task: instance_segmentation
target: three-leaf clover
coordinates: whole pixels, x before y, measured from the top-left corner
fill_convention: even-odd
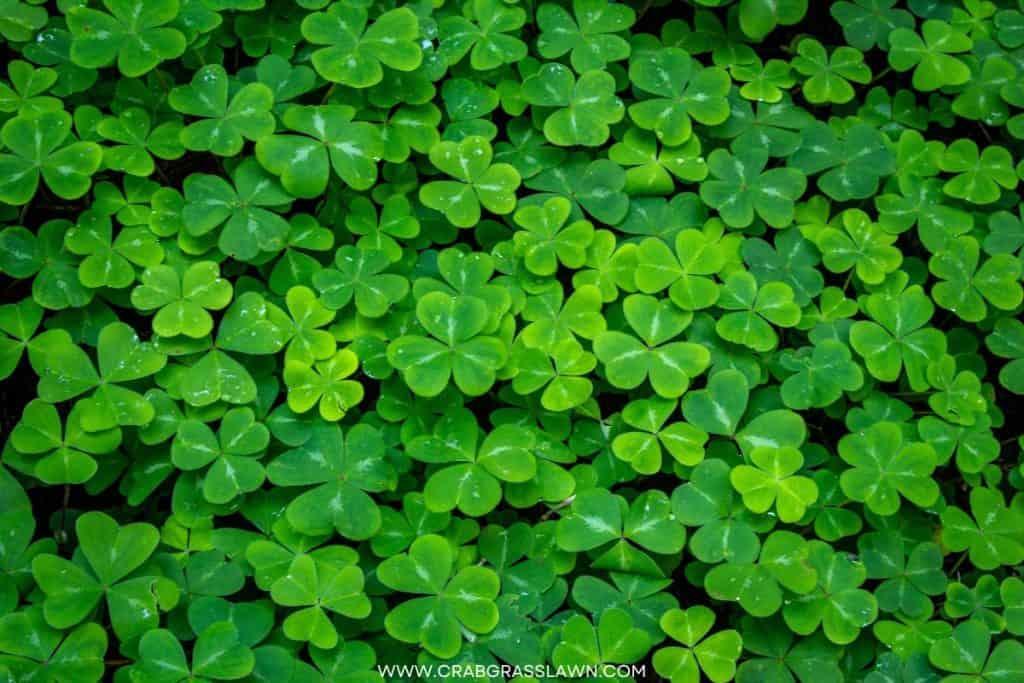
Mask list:
[[[71,132],[72,116],[60,109],[32,115],[20,115],[6,121],[0,131],[0,137],[8,153],[0,154],[0,201],[15,205],[23,205],[31,201],[36,192],[41,177],[54,193],[63,199],[77,199],[86,193],[91,185],[91,177],[99,168],[103,158],[102,148],[94,142],[80,142],[75,140]]]
[[[514,220],[523,230],[515,232],[514,239],[517,252],[522,254],[527,269],[534,274],[543,276],[554,274],[560,262],[568,268],[578,269],[585,263],[586,250],[593,238],[594,232],[593,224],[583,218],[566,225],[572,207],[568,199],[553,196],[541,206],[523,206],[514,213]]]
[[[750,460],[755,466],[740,465],[731,470],[730,479],[735,489],[742,495],[745,507],[756,513],[766,513],[774,503],[780,521],[793,524],[801,519],[810,505],[818,499],[818,487],[810,477],[795,475],[804,464],[804,457],[798,449],[790,447],[778,448],[761,447],[753,450],[750,455]]]
[[[408,552],[389,557],[378,566],[377,579],[387,587],[399,592],[423,596],[407,600],[390,610],[384,621],[388,634],[402,642],[421,645],[426,651],[440,658],[450,658],[458,653],[462,644],[464,628],[471,634],[484,634],[493,630],[498,623],[498,610],[494,600],[499,596],[500,584],[498,576],[490,569],[474,565],[456,569],[455,558],[450,542],[442,536],[428,534],[415,539]]]
[[[998,309],[1011,310],[1017,307],[1024,298],[1024,290],[1020,283],[1022,268],[1021,261],[1008,254],[996,254],[980,264],[980,247],[977,240],[969,236],[964,236],[949,241],[944,249],[934,254],[929,262],[929,270],[941,280],[932,287],[932,296],[938,305],[953,312],[962,319],[969,322],[978,322],[988,314],[987,303]]]
[[[297,530],[309,535],[327,534],[336,529],[342,536],[355,540],[371,538],[381,526],[380,510],[367,492],[380,492],[394,487],[395,471],[385,457],[385,444],[377,430],[365,424],[355,425],[344,434],[337,424],[318,422],[313,425],[305,443],[280,455],[267,466],[267,477],[277,486],[316,486],[301,494],[288,505],[286,513],[289,521]]]
[[[331,423],[339,420],[361,401],[364,395],[364,389],[359,382],[348,378],[358,369],[359,358],[350,348],[344,348],[328,358],[316,361],[311,365],[298,360],[286,360],[283,377],[288,390],[288,406],[297,413],[304,413],[319,404],[319,415]]]
[[[934,311],[932,302],[919,286],[914,285],[898,293],[877,293],[867,297],[865,309],[873,321],[856,321],[850,329],[850,345],[862,356],[871,375],[880,380],[888,382],[896,381],[904,368],[911,388],[918,392],[928,388],[926,372],[929,363],[939,358],[946,351],[946,339],[941,331],[926,326]]]
[[[978,146],[972,139],[958,139],[948,146],[943,154],[940,164],[944,172],[957,174],[943,185],[943,190],[948,196],[981,205],[995,203],[1003,193],[1001,187],[1011,191],[1017,187],[1018,178],[1014,168],[1014,158],[1007,149],[1000,146],[992,145],[979,152]]]
[[[943,681],[972,680],[987,683],[1014,680],[1024,674],[1024,644],[1012,639],[1003,640],[990,651],[992,635],[988,627],[980,620],[972,619],[963,622],[957,626],[949,637],[935,641],[929,649],[929,661],[940,670],[951,672]]]
[[[833,643],[844,645],[854,641],[864,627],[875,621],[878,611],[877,601],[872,593],[860,587],[867,578],[867,572],[863,563],[849,558],[822,541],[811,541],[808,562],[816,570],[818,581],[816,589],[808,594],[799,596],[784,607],[783,614],[786,624],[798,634],[807,635],[821,626],[827,638]]]
[[[808,38],[800,41],[797,47],[798,56],[793,59],[793,67],[800,73],[808,77],[803,86],[803,92],[808,101],[815,105],[830,102],[842,104],[851,101],[856,93],[850,81],[862,84],[868,83],[871,78],[871,70],[864,62],[864,56],[860,51],[854,48],[843,46],[836,48],[830,56],[825,47],[815,39]]]
[[[679,310],[669,301],[660,301],[651,296],[636,294],[626,298],[623,308],[626,319],[632,329],[639,335],[640,339],[624,332],[605,331],[594,339],[594,353],[604,365],[608,380],[615,386],[622,389],[633,389],[649,378],[652,386],[659,396],[674,398],[682,395],[689,386],[689,381],[703,372],[710,363],[710,354],[706,348],[692,342],[674,341],[690,323],[692,315]]]
[[[527,55],[527,44],[510,34],[523,26],[527,18],[526,13],[523,9],[506,5],[499,0],[473,0],[471,5],[474,21],[458,15],[446,17],[438,25],[441,38],[439,50],[451,66],[457,63],[468,53],[470,57],[470,64],[474,70],[485,71],[499,67],[504,64],[518,62]]]
[[[595,69],[603,69],[607,63],[626,59],[630,54],[630,44],[623,38],[615,34],[629,28],[636,21],[636,14],[632,7],[619,3],[608,3],[601,0],[573,0],[572,7],[575,18],[568,10],[557,4],[545,3],[538,7],[536,17],[537,24],[541,31],[537,41],[538,52],[546,59],[556,59],[568,53],[574,70],[580,73]]]
[[[259,459],[269,443],[269,432],[263,424],[257,421],[251,408],[234,408],[224,413],[216,435],[210,427],[196,419],[185,420],[180,423],[171,447],[171,458],[176,467],[185,470],[195,470],[209,467],[203,478],[203,493],[207,500],[216,504],[226,503],[240,495],[258,489],[264,481],[264,471]]]
[[[44,594],[43,609],[47,623],[57,628],[68,628],[83,621],[105,597],[114,631],[120,639],[137,637],[157,627],[160,622],[159,611],[167,611],[177,603],[179,592],[176,584],[158,573],[133,575],[150,557],[159,543],[159,531],[148,523],[133,523],[122,526],[103,512],[91,511],[80,516],[75,523],[79,544],[75,562],[50,554],[40,554],[32,562],[33,576]]]
[[[384,141],[378,126],[365,121],[352,121],[356,109],[343,105],[297,106],[288,107],[281,120],[286,128],[300,134],[284,133],[261,137],[256,144],[256,157],[262,166],[275,175],[280,176],[283,187],[296,197],[309,198],[320,196],[327,186],[332,170],[349,186],[358,190],[368,189],[377,179],[377,163],[384,154]]]
[[[65,245],[70,252],[85,257],[78,267],[79,280],[86,286],[92,289],[107,287],[122,289],[132,284],[135,279],[134,266],[147,267],[156,265],[163,260],[164,254],[156,236],[146,227],[130,227],[121,229],[115,239],[112,222],[109,217],[93,208],[79,215],[77,224],[65,234]]]
[[[755,277],[746,271],[737,271],[727,279],[719,297],[718,305],[729,312],[720,317],[715,326],[717,333],[725,340],[746,346],[761,352],[772,350],[778,344],[778,335],[773,326],[792,327],[798,324],[801,316],[800,309],[795,303],[792,289],[783,282],[769,282],[759,287]]]
[[[0,665],[6,676],[15,676],[9,680],[56,680],[81,681],[85,683],[96,683],[102,679],[105,669],[104,655],[108,647],[108,639],[105,631],[99,624],[91,622],[78,626],[66,633],[49,625],[44,617],[42,607],[34,606],[24,610],[6,613],[0,620]]]
[[[425,505],[432,512],[446,512],[457,508],[466,515],[481,516],[493,510],[501,500],[501,482],[522,483],[530,481],[537,474],[537,460],[534,454],[535,440],[534,434],[525,428],[517,425],[500,425],[480,440],[479,427],[473,414],[464,408],[449,410],[437,421],[431,432],[412,439],[407,446],[410,457],[420,461],[448,465],[435,470],[426,481],[423,491]]]
[[[324,268],[313,275],[313,283],[321,295],[321,302],[328,308],[333,310],[344,309],[352,300],[361,315],[377,319],[386,314],[392,305],[402,300],[409,291],[409,284],[407,279],[398,274],[382,272],[391,265],[385,251],[367,249],[351,246],[344,246],[335,251],[335,268]]]
[[[846,392],[857,391],[863,384],[864,380],[861,368],[853,359],[849,348],[840,341],[825,339],[813,347],[801,349],[795,353],[782,356],[780,363],[784,368],[797,371],[782,382],[781,392],[783,403],[795,410],[803,410],[813,407],[824,407],[836,402]]]
[[[329,81],[357,88],[367,88],[380,82],[384,76],[383,66],[406,72],[414,70],[420,66],[423,57],[421,48],[416,41],[420,33],[419,22],[415,13],[406,6],[387,11],[369,23],[366,9],[343,2],[334,2],[325,11],[308,14],[301,23],[302,36],[310,43],[324,46],[312,52],[312,63],[318,73]]]
[[[843,273],[853,269],[860,280],[867,284],[879,284],[883,282],[887,274],[897,269],[902,262],[903,256],[899,249],[893,245],[898,237],[887,233],[864,212],[855,208],[842,213],[842,230],[836,227],[828,227],[817,234],[815,241],[822,253],[822,260],[828,270],[837,273]]]
[[[614,606],[601,612],[596,629],[587,618],[578,614],[570,618],[561,628],[561,639],[552,652],[551,656],[553,664],[557,667],[596,666],[603,663],[630,663],[638,661],[647,653],[651,645],[651,638],[646,631],[634,625],[633,619],[627,611]]]
[[[187,231],[192,235],[201,236],[219,228],[218,247],[226,254],[242,260],[255,259],[262,252],[276,253],[284,248],[290,227],[285,219],[270,209],[286,207],[294,199],[254,159],[250,158],[239,164],[233,175],[233,185],[219,175],[190,174],[184,183],[185,205],[181,211]]]
[[[76,404],[65,419],[63,427],[56,407],[39,399],[34,399],[25,406],[21,419],[12,430],[10,443],[20,456],[30,456],[34,462],[24,461],[33,475],[45,483],[54,484],[80,484],[90,480],[99,468],[95,456],[109,453],[115,450],[121,442],[121,431],[116,428],[99,431],[86,431],[82,425],[83,404]]]
[[[337,630],[326,612],[331,612],[354,619],[362,619],[369,615],[371,607],[370,602],[363,590],[364,578],[362,570],[354,564],[326,559],[319,561],[309,555],[299,554],[292,560],[286,572],[270,586],[271,598],[279,605],[302,608],[291,613],[284,619],[283,629],[286,636],[294,640],[307,641],[319,648],[328,649],[334,648],[340,642]]]
[[[740,633],[732,629],[722,630],[709,635],[715,620],[714,611],[702,605],[696,605],[685,610],[676,608],[663,613],[659,622],[661,629],[683,647],[675,645],[664,647],[654,653],[653,666],[658,674],[667,678],[673,683],[693,683],[699,680],[701,672],[714,683],[722,683],[732,680],[735,674],[737,661],[742,651],[742,639]]]
[[[516,203],[515,191],[520,183],[519,173],[510,165],[505,163],[492,164],[492,148],[487,140],[478,136],[468,136],[459,142],[443,141],[432,147],[429,154],[430,161],[437,168],[456,180],[435,180],[420,187],[419,196],[424,205],[443,213],[452,224],[458,227],[472,227],[480,220],[481,206],[495,214],[508,214],[514,210]]]
[[[931,476],[937,464],[936,454],[931,445],[921,442],[907,442],[899,425],[892,422],[878,422],[863,432],[845,435],[839,442],[839,453],[843,460],[852,466],[841,475],[840,482],[843,492],[853,500],[863,502],[875,513],[885,516],[892,515],[900,510],[900,496],[923,508],[934,504],[939,496],[938,486]]]
[[[922,24],[920,35],[911,28],[897,28],[889,34],[890,49],[888,53],[889,64],[896,70],[902,72],[914,69],[912,82],[915,89],[926,92],[947,86],[964,84],[970,77],[970,69],[953,55],[971,50],[973,43],[972,39],[947,23],[937,19],[928,19]]]
[[[1003,565],[1015,565],[1024,560],[1024,546],[1019,539],[1024,525],[1024,520],[1018,509],[1006,507],[1001,493],[990,488],[976,487],[971,489],[969,497],[971,515],[958,507],[948,506],[942,513],[942,541],[945,547],[954,552],[968,551],[972,565],[981,570],[991,570]]]
[[[691,118],[705,125],[718,125],[725,121],[729,113],[727,97],[732,84],[727,71],[718,67],[702,68],[683,50],[674,46],[655,51],[644,51],[631,59],[629,73],[631,82],[638,88],[657,97],[642,100],[629,107],[630,117],[641,129],[653,131],[662,145],[679,146],[690,138],[692,127]]]
[[[754,220],[755,214],[772,227],[781,228],[791,223],[794,215],[794,203],[806,190],[806,178],[798,169],[788,167],[765,170],[769,159],[768,150],[763,148],[751,148],[734,155],[723,149],[714,150],[708,157],[708,168],[715,179],[704,182],[700,187],[700,197],[709,205],[716,209],[724,222],[731,227],[742,228],[749,226]]]
[[[110,14],[81,5],[72,6],[66,15],[68,27],[73,37],[69,54],[76,65],[89,68],[106,67],[116,61],[122,75],[133,78],[146,74],[161,62],[179,57],[186,50],[186,38],[180,31],[167,25],[178,16],[180,9],[179,0],[102,0]]]
[[[97,338],[97,367],[83,349],[74,343],[64,330],[54,330],[38,337],[30,350],[30,361],[40,377],[38,393],[42,400],[53,403],[69,400],[95,388],[93,395],[81,400],[83,426],[89,431],[100,431],[118,426],[141,426],[147,424],[155,414],[153,406],[139,393],[121,385],[156,374],[166,365],[166,356],[148,342],[142,342],[136,332],[124,322],[113,322],[103,327]]]
[[[263,83],[250,83],[243,86],[229,98],[229,80],[225,69],[218,64],[204,66],[196,71],[190,84],[174,88],[169,94],[168,102],[176,111],[202,119],[185,127],[181,133],[181,141],[187,149],[194,151],[208,151],[221,156],[236,156],[241,150],[245,140],[258,140],[274,132],[275,120],[271,111],[274,101],[273,92]]]
[[[140,277],[140,284],[133,289],[131,295],[132,305],[143,311],[157,310],[152,322],[154,332],[163,337],[182,335],[198,339],[212,332],[214,322],[209,310],[220,310],[228,306],[232,297],[232,285],[220,276],[219,266],[211,261],[198,261],[189,266],[182,274],[169,265],[157,265],[147,268]]]
[[[550,63],[541,68],[537,73],[524,80],[521,94],[532,105],[555,109],[544,121],[543,132],[548,141],[559,146],[580,146],[595,147],[604,144],[610,136],[609,126],[621,120],[625,112],[625,105],[615,94],[616,86],[614,77],[605,71],[595,70],[583,72],[577,80],[569,68],[557,63]]]
[[[440,394],[452,378],[458,388],[469,395],[481,395],[494,384],[497,371],[506,363],[508,353],[505,344],[497,337],[481,335],[488,322],[488,308],[483,299],[474,296],[462,295],[453,296],[437,291],[422,296],[417,303],[416,314],[421,326],[433,336],[405,335],[391,342],[387,350],[388,360],[402,375],[409,387],[420,396],[429,397]]]
[[[771,616],[783,606],[783,588],[800,595],[809,593],[815,589],[817,580],[817,571],[809,562],[811,546],[797,534],[787,531],[775,531],[766,538],[761,548],[757,561],[731,562],[714,566],[704,579],[704,586],[710,596],[718,600],[737,601],[744,610],[755,617]]]
[[[612,442],[613,453],[620,459],[630,463],[635,470],[642,474],[652,474],[661,470],[663,446],[679,462],[686,465],[695,465],[703,459],[705,443],[708,437],[706,433],[694,425],[683,422],[673,422],[666,424],[677,407],[675,400],[655,396],[631,401],[622,412],[622,422],[638,431],[623,430]]]

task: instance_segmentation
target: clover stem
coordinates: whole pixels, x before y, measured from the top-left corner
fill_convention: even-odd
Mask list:
[[[325,104],[329,98],[335,90],[337,85],[336,83],[332,83],[325,93],[321,101],[321,104]]]
[[[542,516],[542,520],[546,520],[550,518],[559,511],[572,504],[575,499],[575,494],[558,503]]]
[[[949,573],[952,574],[956,573],[960,566],[968,555],[968,551],[964,551],[957,560],[954,564]]]

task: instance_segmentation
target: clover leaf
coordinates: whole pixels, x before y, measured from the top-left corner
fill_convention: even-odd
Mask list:
[[[1016,509],[1006,507],[1001,494],[997,491],[982,486],[971,490],[969,498],[971,515],[956,507],[948,507],[942,514],[942,539],[945,546],[954,552],[969,551],[972,564],[984,570],[994,569],[1004,564],[1017,564],[1024,553],[1024,546],[1019,542],[1018,535],[1024,521]]]
[[[741,465],[733,469],[730,476],[734,488],[740,493],[747,508],[756,513],[763,513],[770,509],[774,503],[780,520],[787,523],[797,522],[802,518],[807,509],[818,498],[818,487],[812,479],[794,474],[803,466],[804,457],[797,449],[789,447],[777,449],[761,447],[753,450],[749,458],[755,466]]]
[[[94,683],[102,679],[105,668],[104,655],[108,647],[108,638],[102,627],[95,623],[82,624],[66,634],[48,624],[44,618],[42,608],[37,606],[23,611],[9,613],[0,618],[0,658],[7,673],[21,680],[75,680]]]
[[[842,473],[840,481],[844,493],[852,499],[864,502],[874,512],[880,515],[893,515],[900,509],[900,496],[921,507],[931,506],[939,497],[938,487],[930,476],[936,465],[936,455],[931,446],[920,442],[905,442],[902,431],[896,423],[879,421],[863,433],[849,434],[840,440],[839,453],[843,460],[854,467]]]
[[[110,13],[81,6],[73,6],[67,14],[68,27],[73,37],[71,45],[71,59],[79,66],[90,68],[105,67],[117,61],[118,70],[127,77],[140,77],[164,61],[174,59],[182,55],[187,43],[181,31],[167,25],[179,14],[179,0],[158,0],[154,3],[141,0],[104,0],[103,4]]]
[[[425,484],[423,493],[426,506],[432,512],[448,512],[456,507],[465,514],[478,517],[491,511],[501,500],[501,482],[523,483],[532,479],[537,471],[537,462],[533,451],[535,444],[534,435],[525,428],[513,425],[501,425],[484,437],[478,444],[479,428],[473,414],[463,408],[447,411],[435,425],[431,433],[421,435],[410,441],[408,447],[410,456],[418,460],[433,463],[455,463],[434,471]]]
[[[825,265],[831,272],[842,273],[853,269],[859,279],[866,284],[880,284],[887,274],[897,269],[902,261],[902,253],[893,244],[896,240],[895,236],[886,234],[877,223],[872,222],[866,213],[855,209],[844,212],[842,222],[843,231],[836,228],[827,228],[818,233],[815,241],[822,253],[822,259]]]
[[[498,576],[489,569],[477,565],[456,569],[450,542],[438,535],[430,534],[420,537],[413,542],[408,552],[393,556],[382,562],[378,569],[378,578],[382,584],[398,592],[424,596],[406,600],[390,611],[385,620],[385,627],[390,635],[403,642],[418,644],[437,657],[450,657],[458,652],[463,639],[463,628],[472,634],[489,633],[498,624],[498,611],[494,601],[500,590]]]
[[[272,174],[279,176],[286,191],[300,198],[312,198],[323,193],[331,176],[331,169],[348,185],[359,190],[368,189],[377,179],[377,163],[384,153],[384,142],[380,129],[372,123],[352,120],[355,114],[354,108],[343,105],[297,106],[288,107],[282,118],[285,127],[302,135],[287,133],[261,136],[257,141],[255,152],[260,164]]]
[[[319,562],[308,555],[298,555],[293,559],[286,572],[271,585],[271,597],[277,604],[302,608],[288,615],[283,624],[285,635],[294,640],[307,641],[319,648],[331,649],[337,645],[339,637],[333,624],[325,612],[330,611],[350,618],[361,619],[370,613],[370,602],[363,590],[364,576],[358,566],[327,561]]]
[[[138,426],[147,424],[154,417],[154,408],[140,393],[119,385],[156,374],[166,365],[166,356],[154,348],[151,343],[142,341],[131,327],[120,321],[103,326],[98,335],[96,367],[85,352],[63,330],[54,330],[43,340],[42,334],[30,351],[30,360],[40,376],[38,393],[43,400],[54,403],[76,398],[90,389],[96,388],[92,395],[80,400],[82,425],[89,431],[101,431],[127,425]]]
[[[122,526],[106,514],[94,511],[86,513],[77,519],[75,527],[79,541],[78,563],[50,554],[40,554],[33,561],[31,571],[45,596],[43,612],[47,623],[55,628],[64,629],[81,623],[105,597],[115,634],[122,639],[137,637],[156,627],[160,622],[159,612],[174,608],[179,594],[176,584],[159,574],[132,574],[149,559],[159,542],[159,531],[147,523],[134,523]],[[142,605],[142,610],[124,609],[132,605]]]
[[[523,230],[517,231],[514,237],[516,248],[522,253],[527,268],[536,275],[550,275],[556,271],[559,262],[570,268],[578,268],[585,262],[586,250],[593,238],[594,229],[590,221],[580,220],[565,226],[572,207],[568,200],[560,197],[553,197],[545,202],[543,206],[527,206],[519,208],[514,215],[514,220]]]
[[[765,617],[777,612],[783,606],[783,587],[799,595],[810,593],[816,587],[817,569],[809,562],[811,546],[796,534],[786,531],[775,531],[765,540],[756,561],[726,563],[714,567],[704,578],[705,588],[711,597],[721,600],[738,601],[741,607],[752,616]]]
[[[10,443],[24,460],[25,465],[34,476],[47,483],[78,484],[88,481],[96,473],[98,466],[95,456],[113,452],[121,442],[122,432],[116,428],[99,431],[86,431],[81,424],[85,404],[75,404],[63,424],[57,409],[52,404],[36,399],[26,405],[21,418],[12,431]]]
[[[657,97],[640,101],[629,108],[630,117],[641,129],[654,131],[661,144],[676,146],[690,139],[692,127],[691,118],[705,125],[719,125],[728,117],[727,97],[731,82],[727,72],[717,67],[697,69],[698,66],[683,49],[670,47],[657,51],[649,51],[637,54],[630,64],[630,80],[640,89]]]
[[[237,167],[231,183],[216,175],[192,174],[184,181],[184,192],[186,203],[182,210],[187,232],[195,236],[203,236],[219,228],[218,247],[225,253],[243,259],[254,259],[262,252],[275,253],[283,249],[290,228],[286,220],[270,209],[286,206],[293,197],[283,190],[276,180],[250,158]]]
[[[520,8],[506,6],[496,0],[473,0],[472,7],[475,22],[461,16],[446,17],[438,26],[442,36],[440,51],[450,65],[457,64],[468,52],[473,70],[484,71],[496,68],[504,64],[517,62],[527,55],[527,44],[510,34],[523,26],[526,20],[526,13]]]
[[[662,450],[663,446],[678,461],[687,465],[697,464],[704,457],[704,445],[707,440],[707,434],[692,425],[681,422],[666,424],[676,408],[676,400],[658,397],[631,401],[622,412],[623,423],[639,431],[624,431],[615,437],[612,443],[613,453],[620,459],[630,463],[635,470],[643,474],[652,474],[660,470],[662,463]]]
[[[732,680],[735,674],[736,664],[742,650],[742,639],[738,631],[730,629],[719,631],[709,635],[715,620],[715,615],[710,609],[702,605],[697,605],[684,610],[676,608],[665,612],[660,619],[661,629],[684,647],[672,646],[662,648],[655,652],[653,663],[656,671],[674,683],[698,680],[701,671],[710,680],[716,683]]]
[[[880,293],[869,296],[866,303],[867,312],[874,322],[856,321],[850,329],[850,344],[865,360],[866,367],[872,376],[883,381],[895,381],[905,367],[911,389],[924,390],[927,386],[925,372],[929,363],[942,355],[946,348],[946,339],[940,331],[926,326],[934,311],[934,305],[919,286],[912,286],[897,294]]]
[[[212,503],[226,503],[241,494],[256,490],[264,481],[263,466],[257,461],[269,443],[269,432],[264,425],[256,421],[252,410],[247,408],[233,408],[224,414],[216,436],[210,427],[195,419],[182,421],[179,425],[171,449],[171,458],[176,467],[185,470],[196,470],[210,465],[203,478],[203,494]]]
[[[571,13],[560,5],[545,3],[538,7],[536,20],[541,32],[537,42],[538,51],[545,59],[555,59],[569,53],[573,69],[580,73],[595,69],[603,69],[607,63],[625,60],[630,54],[630,47],[627,41],[616,34],[629,28],[636,21],[636,12],[625,4],[609,4],[593,0],[573,0]]]
[[[55,194],[65,199],[77,199],[86,193],[91,185],[91,176],[99,169],[103,155],[102,148],[94,142],[76,141],[71,133],[72,117],[64,111],[51,111],[28,116],[20,115],[7,120],[0,131],[0,139],[9,153],[0,154],[0,201],[15,205],[24,205],[31,200],[37,189],[40,177]]]
[[[442,141],[430,149],[431,164],[456,180],[433,181],[422,186],[419,192],[420,199],[426,206],[442,212],[450,222],[458,227],[469,227],[475,225],[480,217],[481,205],[489,211],[499,214],[512,213],[516,203],[514,192],[520,183],[519,173],[511,166],[504,163],[492,164],[492,148],[486,140],[478,136],[468,136],[460,142]]]
[[[319,414],[323,419],[331,422],[340,420],[346,413],[361,401],[364,395],[364,389],[360,383],[348,378],[357,370],[359,362],[358,356],[349,348],[340,350],[326,359],[317,361],[310,365],[298,360],[287,360],[284,372],[284,380],[288,390],[288,406],[297,413],[304,413],[319,404]]]
[[[318,73],[327,80],[357,88],[367,88],[380,82],[384,76],[383,66],[406,72],[416,69],[422,61],[422,51],[415,41],[421,32],[417,16],[408,8],[402,7],[385,12],[369,24],[366,9],[336,1],[324,11],[309,14],[303,19],[301,27],[303,37],[312,44],[326,46],[315,50],[312,54],[313,65]]]
[[[626,319],[633,330],[640,336],[640,340],[623,332],[605,331],[594,339],[595,356],[604,364],[609,381],[620,389],[634,389],[647,378],[658,395],[674,399],[685,392],[691,379],[702,373],[710,364],[710,355],[705,348],[689,342],[673,341],[689,324],[691,316],[679,310],[669,301],[659,301],[653,297],[637,294],[626,298],[623,308]]]
[[[777,2],[768,0],[741,0],[739,8],[739,18],[740,26],[745,34],[755,40],[761,40],[779,25],[790,25],[798,23],[804,16],[807,11],[808,5],[807,0],[781,0]]]
[[[419,323],[433,336],[405,335],[391,342],[387,351],[389,360],[402,374],[408,386],[420,396],[431,397],[441,393],[451,380],[463,391],[472,395],[483,394],[495,382],[495,374],[507,361],[507,350],[499,338],[480,334],[487,324],[487,307],[482,299],[468,295],[451,296],[441,292],[431,292],[418,300],[416,312]]]
[[[783,616],[787,625],[799,634],[805,634],[815,631],[820,625],[827,638],[832,642],[840,645],[853,642],[863,628],[876,620],[878,609],[876,599],[870,592],[858,587],[865,582],[867,573],[862,563],[849,560],[844,554],[836,552],[824,542],[812,540],[808,563],[817,571],[818,585],[815,591],[798,597],[783,608]]]
[[[563,625],[561,632],[561,640],[552,653],[552,662],[557,666],[565,667],[580,666],[594,666],[604,663],[630,663],[640,660],[650,648],[650,635],[635,626],[629,613],[618,608],[612,608],[602,612],[596,628],[582,615],[576,615]]]
[[[395,474],[392,465],[384,459],[385,444],[377,430],[367,425],[356,425],[344,433],[337,424],[315,423],[306,442],[281,454],[267,466],[267,479],[280,486],[315,486],[296,497],[287,507],[287,519],[297,530],[309,535],[327,534],[334,529],[347,538],[360,540],[372,537],[381,526],[381,517],[379,509],[367,492],[380,492],[394,487]]]
[[[739,271],[730,276],[722,289],[718,304],[721,308],[735,312],[724,314],[716,324],[716,331],[723,339],[750,347],[756,351],[768,351],[775,347],[779,337],[772,326],[791,327],[796,325],[800,318],[799,308],[793,301],[793,290],[782,282],[769,282],[760,288],[753,275],[744,271]]]
[[[235,156],[240,152],[245,140],[259,140],[274,131],[274,118],[270,111],[274,101],[273,93],[267,86],[260,83],[250,83],[243,86],[229,98],[229,84],[226,72],[221,65],[208,65],[197,71],[190,84],[173,89],[167,99],[172,108],[186,115],[203,119],[187,126],[181,131],[181,140],[185,148],[194,151],[208,151],[221,156]]]
[[[973,678],[980,681],[1008,680],[1021,674],[1021,657],[1024,653],[1024,645],[1015,640],[1006,640],[999,643],[990,652],[991,635],[987,627],[979,620],[968,620],[957,626],[951,636],[933,643],[929,651],[929,659],[933,665],[942,670],[961,675],[948,676],[945,680],[960,678]]]
[[[941,280],[932,288],[932,295],[937,304],[955,313],[962,319],[972,322],[980,321],[988,312],[987,303],[998,309],[1013,310],[1024,298],[1024,291],[1020,284],[1021,262],[1008,254],[998,254],[989,258],[979,266],[980,245],[973,237],[965,236],[950,241],[945,248],[933,255],[929,262],[929,269]]]
[[[916,89],[927,92],[949,85],[964,84],[970,78],[970,71],[964,63],[952,55],[971,50],[973,41],[948,23],[937,19],[928,19],[922,24],[920,35],[911,28],[896,28],[889,35],[889,63],[895,69],[902,72],[914,69],[912,82]]]
[[[765,171],[769,157],[766,149],[753,148],[736,156],[724,150],[715,150],[708,158],[708,166],[711,173],[716,179],[701,184],[700,196],[705,202],[717,210],[728,226],[741,228],[750,225],[756,215],[773,227],[783,227],[792,221],[795,202],[806,190],[806,177],[795,168],[777,168]]]
[[[621,100],[615,96],[615,80],[607,72],[596,70],[583,72],[577,80],[569,68],[557,63],[544,65],[535,75],[523,80],[522,95],[531,104],[556,110],[545,119],[543,130],[548,141],[559,146],[581,146],[596,147],[606,142],[610,134],[609,126],[620,121],[624,116],[625,108]]]

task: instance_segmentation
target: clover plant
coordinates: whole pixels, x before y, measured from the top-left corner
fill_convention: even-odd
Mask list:
[[[0,682],[56,683],[495,681],[666,680],[676,683],[1010,683],[1024,680],[1024,166],[1024,0],[0,0],[0,400]]]

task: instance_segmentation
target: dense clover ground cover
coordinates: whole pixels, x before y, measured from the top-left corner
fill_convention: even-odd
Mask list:
[[[377,664],[501,664],[523,667],[518,683],[558,679],[559,667],[636,664],[673,683],[1011,683],[1024,680],[1024,479],[1022,468],[1024,177],[1024,2],[1017,0],[630,0],[55,0],[0,0],[4,63],[0,87],[0,367],[4,448],[0,470],[0,681],[46,683],[228,681],[367,683],[385,680]]]

